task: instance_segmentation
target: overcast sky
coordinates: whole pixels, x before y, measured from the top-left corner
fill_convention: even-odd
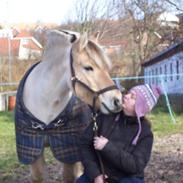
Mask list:
[[[72,4],[74,0],[0,0],[0,23],[17,23],[21,22],[25,23],[41,21],[41,22],[52,23],[59,23],[59,24],[64,21],[64,16],[65,18],[67,14],[70,9],[72,13]]]

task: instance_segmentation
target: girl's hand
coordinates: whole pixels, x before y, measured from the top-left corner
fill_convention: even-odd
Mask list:
[[[96,177],[95,176],[94,183],[104,183],[103,176],[102,174],[100,175]],[[105,175],[105,179],[106,178],[109,176]]]
[[[94,148],[97,150],[102,150],[107,143],[108,143],[108,139],[102,136],[98,137],[99,136],[95,137],[94,138],[94,142],[93,140],[94,146]]]

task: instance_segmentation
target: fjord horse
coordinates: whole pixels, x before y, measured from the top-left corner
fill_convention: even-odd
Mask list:
[[[104,113],[117,112],[121,109],[122,97],[121,93],[115,86],[109,74],[109,70],[111,66],[111,62],[97,42],[88,38],[86,34],[80,35],[79,33],[64,31],[50,30],[47,34],[47,42],[42,57],[42,61],[32,67],[25,75],[20,83],[17,93],[17,101],[15,111],[15,119],[17,152],[19,159],[22,163],[30,165],[31,173],[31,182],[43,183],[44,163],[43,151],[45,144],[48,144],[51,148],[55,157],[59,160],[64,163],[63,180],[64,183],[73,183],[76,178],[82,173],[77,170],[80,165],[78,157],[78,150],[75,146],[77,143],[77,135],[82,126],[80,120],[82,115],[89,114],[89,109],[87,104]],[[85,112],[81,111],[77,116],[77,112],[81,108],[77,106],[82,106]],[[75,119],[80,126],[75,125]],[[72,117],[74,118],[69,122],[67,121]],[[74,116],[72,113],[74,110]]]

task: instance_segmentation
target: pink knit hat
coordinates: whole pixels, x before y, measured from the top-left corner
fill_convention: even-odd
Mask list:
[[[140,117],[146,116],[145,115],[149,112],[150,112],[155,105],[156,105],[158,100],[161,93],[161,89],[157,86],[153,85],[154,86],[151,86],[147,84],[143,85],[139,85],[132,88],[131,89],[130,91],[135,91],[136,95],[135,111],[136,113],[139,125],[139,129],[137,134],[132,143],[134,145],[136,145],[142,129],[141,128],[141,124]]]

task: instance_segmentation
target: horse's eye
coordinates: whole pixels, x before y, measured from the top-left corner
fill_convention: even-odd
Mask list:
[[[85,66],[84,69],[88,71],[93,71],[93,68],[90,66]]]

